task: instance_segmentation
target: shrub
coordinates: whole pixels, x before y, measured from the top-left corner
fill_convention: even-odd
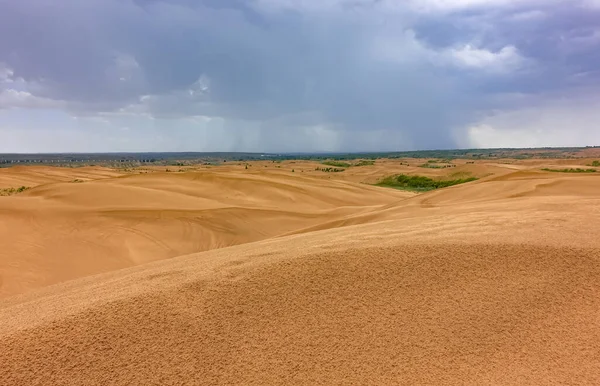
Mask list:
[[[10,188],[0,189],[0,196],[9,196],[21,193],[29,189],[30,189],[30,187],[22,186],[18,188]]]
[[[342,168],[317,168],[319,167],[315,168],[316,171],[331,172],[342,172],[346,170]]]
[[[598,160],[596,160],[592,162],[590,166],[599,167],[600,167],[600,161]]]

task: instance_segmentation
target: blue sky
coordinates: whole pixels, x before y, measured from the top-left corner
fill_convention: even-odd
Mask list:
[[[0,152],[113,151],[361,151],[477,147],[515,147],[600,145],[600,0],[196,0],[0,0]]]

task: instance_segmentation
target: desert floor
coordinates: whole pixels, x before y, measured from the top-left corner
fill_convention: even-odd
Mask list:
[[[600,173],[550,173],[540,169],[582,167],[590,160],[532,160],[456,161],[454,169],[419,169],[420,160],[377,160],[375,165],[351,167],[337,174],[314,170],[323,165],[307,161],[231,163],[221,166],[154,167],[120,170],[97,167],[67,168],[33,166],[0,169],[0,188],[32,187],[21,194],[0,197],[0,385],[71,385],[338,384],[464,384],[483,385],[600,384]],[[476,181],[422,194],[371,185],[383,177],[397,172],[447,178],[476,176]]]

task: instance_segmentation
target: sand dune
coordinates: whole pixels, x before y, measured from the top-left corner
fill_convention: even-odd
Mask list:
[[[13,216],[20,233],[38,231],[29,240],[43,240],[43,229],[50,236],[38,253],[52,247],[52,236],[80,231],[71,241],[55,242],[54,258],[70,252],[59,247],[87,237],[79,253],[89,253],[94,236],[99,249],[85,264],[109,260],[125,250],[110,242],[121,233],[104,233],[119,226],[139,232],[120,239],[132,252],[125,268],[102,266],[98,275],[83,277],[2,299],[0,309],[0,385],[221,384],[519,384],[598,384],[600,380],[600,327],[596,319],[600,303],[600,238],[595,230],[600,221],[600,178],[595,175],[570,175],[492,166],[496,174],[478,181],[416,196],[350,182],[272,172],[245,174],[209,172],[131,176],[79,184],[44,185],[4,202],[1,214]],[[238,245],[157,261],[160,248],[183,254],[178,242],[198,247],[208,239],[213,246]],[[14,246],[19,233],[6,227],[1,231]],[[185,221],[197,221],[186,234]],[[30,214],[33,208],[41,208],[38,215]]]
[[[72,168],[60,167],[38,166],[34,167],[28,166],[15,166],[8,168],[0,168],[0,188],[6,188],[24,186],[31,187],[54,182],[68,182],[78,179],[84,181],[116,177],[122,175],[123,173],[115,170],[103,167],[84,167]]]
[[[0,297],[10,296],[51,284],[92,274],[110,271],[161,259],[264,239],[357,213],[374,210],[383,205],[401,200],[411,194],[340,181],[323,181],[305,177],[277,174],[202,171],[183,173],[157,173],[121,176],[80,183],[53,183],[41,185],[16,196],[0,198],[0,243],[4,246],[0,251]]]

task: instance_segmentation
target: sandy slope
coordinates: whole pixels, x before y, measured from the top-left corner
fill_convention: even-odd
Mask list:
[[[70,182],[44,184],[16,196],[0,197],[0,283],[0,297],[13,295],[51,284],[92,274],[110,271],[175,256],[264,239],[376,208],[411,196],[399,191],[377,189],[371,186],[282,174],[208,170],[187,173],[156,173],[124,176],[77,183]],[[60,168],[25,169],[27,176],[45,173],[49,169],[59,175]],[[70,168],[63,172],[68,175]]]
[[[81,167],[73,168],[42,166],[13,166],[15,167],[0,168],[0,188],[7,188],[24,186],[31,187],[54,182],[69,182],[78,179],[84,181],[93,180],[116,177],[124,174],[119,171],[103,167]]]
[[[340,217],[288,231],[291,235],[199,253],[78,279],[0,301],[0,384],[12,385],[307,384],[532,384],[600,384],[600,326],[597,319],[600,300],[600,237],[595,229],[600,222],[600,177],[592,175],[571,175],[525,171],[509,172],[479,181],[384,204],[387,199],[354,191],[356,185],[338,185],[352,192],[327,195],[322,181],[313,189],[325,198],[314,201],[314,191],[307,191],[299,206],[303,211],[340,210],[342,196],[352,204],[372,198],[371,207],[342,213]],[[203,205],[219,211],[218,205],[277,206],[303,193],[286,186],[265,201],[258,192],[248,199],[233,193],[219,201],[201,193]],[[142,189],[145,179],[129,178],[95,185],[109,196],[114,184],[120,189]],[[76,193],[64,189],[54,199],[48,191],[31,191],[25,201],[38,199],[56,204]],[[81,201],[67,199],[73,210],[102,210],[108,203],[101,200]],[[173,210],[187,210],[189,193],[172,201]]]

